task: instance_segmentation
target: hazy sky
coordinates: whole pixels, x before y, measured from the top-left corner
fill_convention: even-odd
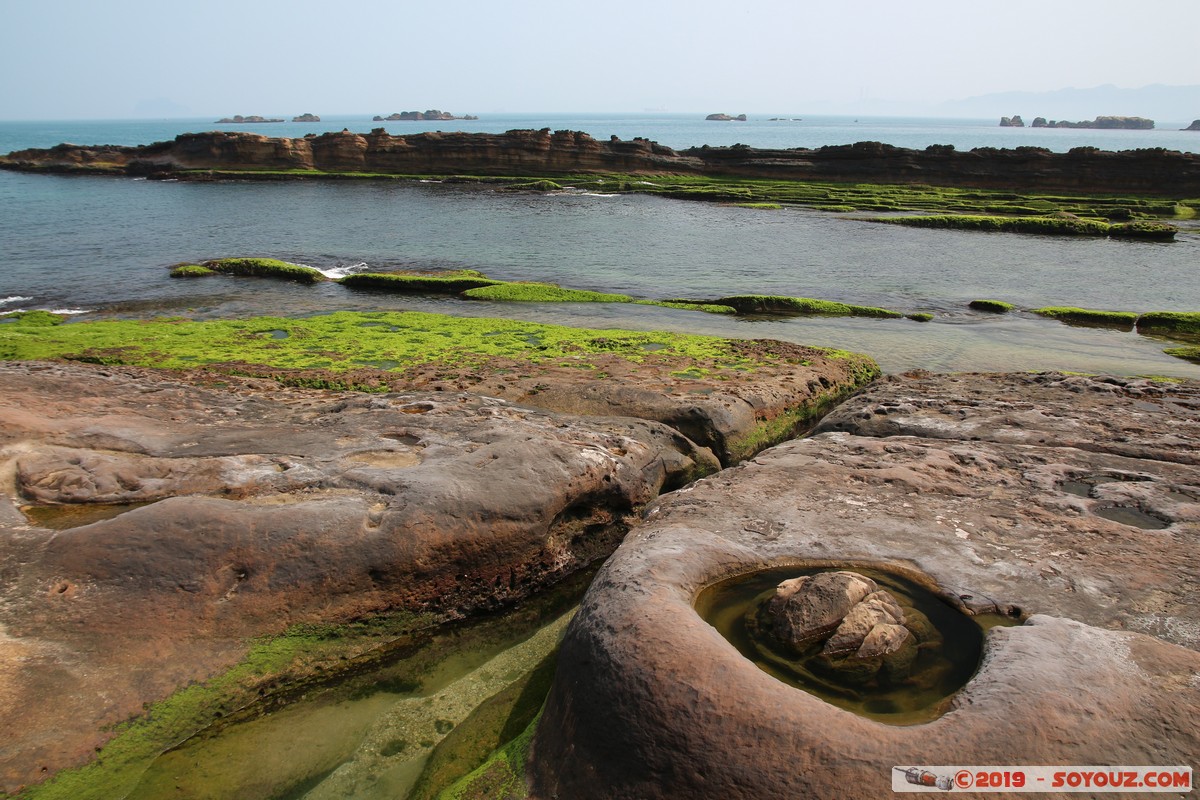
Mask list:
[[[368,113],[435,108],[461,113],[537,111],[610,111],[864,113],[886,102],[921,114],[937,103],[995,92],[1073,87],[1200,84],[1200,3],[1195,0],[1088,0],[1008,0],[987,4],[953,0],[806,3],[801,0],[544,2],[537,0],[382,1],[228,0],[176,3],[160,0],[58,1],[0,0],[0,119],[118,118],[152,116],[270,115]]]

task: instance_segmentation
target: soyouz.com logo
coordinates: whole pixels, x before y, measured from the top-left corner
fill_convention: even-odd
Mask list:
[[[892,770],[892,788],[894,792],[943,792],[962,791],[985,792],[1152,792],[1180,794],[1190,792],[1192,787],[1192,767],[1183,766],[895,766]]]

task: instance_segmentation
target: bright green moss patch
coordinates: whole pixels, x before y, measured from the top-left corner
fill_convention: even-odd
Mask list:
[[[1148,221],[1137,221],[1120,224],[1109,225],[1109,236],[1117,238],[1140,239],[1155,241],[1169,241],[1173,240],[1178,229],[1171,225],[1163,223]]]
[[[245,276],[280,278],[305,283],[316,283],[326,279],[317,269],[269,258],[225,258],[205,261],[201,266],[220,273]]]
[[[901,318],[901,313],[882,308],[861,306],[810,298],[779,296],[751,295],[740,295],[723,297],[712,301],[714,304],[732,307],[739,313],[859,316],[885,318]]]
[[[1200,346],[1194,345],[1166,348],[1163,352],[1169,355],[1196,363],[1200,363]]]
[[[1137,319],[1136,328],[1141,333],[1177,334],[1200,335],[1200,312],[1173,312],[1162,311],[1143,314]]]
[[[179,278],[205,277],[219,274],[214,270],[204,266],[196,264],[186,264],[174,267],[170,273],[170,277]]]
[[[694,310],[717,314],[736,314],[737,310],[730,306],[708,303],[701,301],[667,300],[635,300],[635,304],[690,310]]]
[[[8,321],[9,325],[33,328],[47,327],[60,325],[65,321],[65,317],[41,310],[11,312],[0,315],[0,320]]]
[[[929,216],[895,217],[874,220],[879,222],[913,227],[1002,232],[1015,232],[1048,235],[1084,236],[1107,236],[1112,226],[1104,222],[1070,218],[1050,217],[1012,217],[965,215],[929,215]]]
[[[634,299],[627,295],[606,293],[584,290],[568,289],[545,283],[506,282],[465,291],[461,295],[464,299],[498,301],[529,302],[571,302],[628,303]]]
[[[1120,312],[1075,308],[1077,307],[1044,307],[1032,309],[1031,313],[1072,324],[1107,327],[1113,327],[1125,330],[1131,330],[1138,315],[1132,312]]]
[[[925,312],[918,312],[905,315],[910,320],[921,322],[927,322],[933,320],[935,316],[931,313]]]
[[[617,353],[626,360],[640,362],[651,356],[701,360],[716,368],[753,367],[755,362],[736,353],[731,339],[675,333],[583,329],[508,320],[465,318],[416,312],[337,313],[300,319],[254,318],[239,320],[111,320],[47,326],[40,317],[0,325],[0,359],[20,360],[63,358],[98,363],[184,368],[212,365],[253,364],[285,369],[322,369],[334,372],[355,370],[372,363],[396,364],[391,371],[400,372],[411,366],[435,363],[455,365],[485,364],[491,357],[507,357],[534,363],[584,357],[592,353]]]
[[[1108,236],[1159,241],[1171,241],[1177,232],[1176,227],[1162,223],[1142,221],[1116,224],[1094,219],[1084,219],[1068,214],[1046,216],[992,216],[970,215],[938,215],[882,218],[873,221],[914,227],[1003,232],[1066,236]]]
[[[984,299],[978,299],[970,302],[967,306],[974,310],[996,313],[1006,313],[1014,309],[1014,305],[1003,301]]]
[[[456,295],[468,290],[497,285],[503,282],[490,279],[475,270],[462,270],[444,274],[373,273],[357,273],[348,275],[338,280],[342,285],[354,288],[368,288],[403,293],[428,294],[451,294]]]
[[[739,207],[744,208],[770,210],[779,210],[783,208],[781,204],[773,202],[744,202],[733,204]]]

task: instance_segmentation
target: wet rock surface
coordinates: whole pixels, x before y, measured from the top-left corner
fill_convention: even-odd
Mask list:
[[[714,455],[663,424],[628,418],[580,418],[517,407],[502,400],[459,393],[352,394],[283,389],[273,381],[227,377],[203,379],[142,369],[30,363],[0,365],[0,604],[0,721],[7,733],[0,757],[0,786],[6,791],[87,759],[109,735],[104,728],[141,712],[144,704],[229,666],[245,654],[250,637],[279,633],[295,623],[335,623],[398,608],[452,617],[514,601],[610,552],[641,508],[661,491],[719,468]],[[19,510],[22,504],[146,503],[114,517],[64,531],[38,527]]]
[[[1200,576],[1200,464],[1196,463],[1200,386],[1063,375],[915,375],[881,380],[828,416],[812,438],[787,443],[658,501],[597,577],[563,643],[556,680],[536,737],[530,765],[534,796],[630,798],[795,796],[877,798],[891,793],[891,766],[905,764],[1192,764],[1200,750],[1200,605],[1193,590]],[[910,727],[891,726],[842,710],[776,680],[737,652],[693,607],[697,591],[732,575],[788,564],[836,568],[883,567],[926,584],[966,611],[1020,614],[1026,624],[989,631],[981,668],[939,720]],[[1165,522],[1159,530],[1117,521],[1099,511],[1114,507],[1135,509]]]

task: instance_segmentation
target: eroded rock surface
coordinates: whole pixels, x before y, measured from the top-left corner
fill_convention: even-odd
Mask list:
[[[1193,591],[1200,577],[1199,385],[1059,375],[917,375],[880,381],[827,417],[818,435],[772,448],[751,461],[661,499],[598,575],[563,643],[556,680],[534,742],[530,766],[535,798],[756,798],[774,796],[877,798],[891,794],[891,766],[910,764],[1193,764],[1200,751],[1200,602]],[[886,567],[923,581],[966,610],[1021,613],[1026,624],[989,631],[983,666],[943,716],[927,725],[893,727],[836,708],[761,671],[696,614],[692,604],[699,589],[732,575],[790,563],[841,568]],[[1117,506],[1161,519],[1161,530],[1118,522],[1102,512]]]
[[[579,418],[516,407],[501,400],[452,392],[368,395],[282,389],[272,381],[232,378],[200,380],[142,369],[30,363],[0,365],[0,696],[0,726],[7,732],[0,756],[0,787],[7,791],[88,759],[111,726],[189,682],[203,680],[244,655],[249,637],[281,632],[292,624],[341,622],[379,611],[404,609],[452,616],[511,602],[611,551],[639,509],[661,491],[719,468],[714,455],[663,424],[627,418]],[[19,504],[148,503],[113,518],[63,530],[40,528],[18,511]]]

